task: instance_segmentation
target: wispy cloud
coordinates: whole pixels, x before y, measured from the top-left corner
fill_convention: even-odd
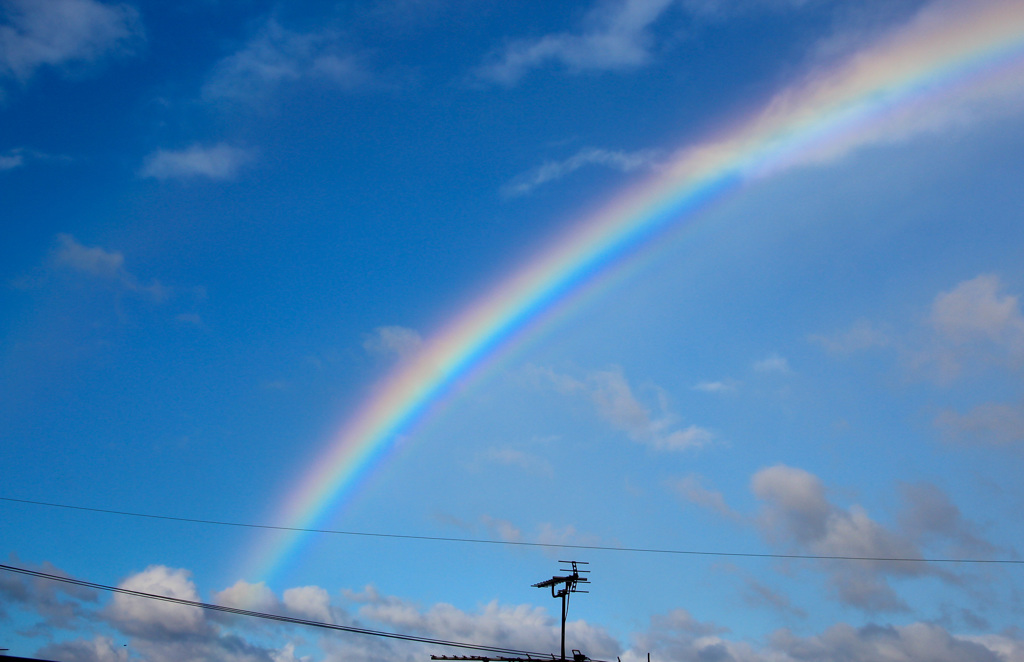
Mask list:
[[[742,597],[747,604],[757,607],[766,607],[772,610],[790,614],[802,619],[807,617],[807,612],[793,604],[786,594],[748,576],[745,580],[745,589]]]
[[[970,280],[960,283],[951,291],[942,293],[935,298],[931,314],[931,324],[953,343],[960,345],[982,340],[1003,344],[1013,353],[1024,352],[1024,320],[1017,297],[1001,293],[1001,282],[995,274],[982,274]]]
[[[692,386],[694,390],[710,393],[727,393],[736,391],[740,384],[734,380],[728,379],[723,380],[709,381],[700,382]]]
[[[202,328],[205,326],[201,316],[196,313],[180,313],[175,316],[176,321],[182,324]]]
[[[890,345],[892,339],[888,333],[878,328],[867,320],[858,320],[852,327],[846,330],[829,335],[811,334],[808,339],[820,345],[827,351],[834,354],[849,354],[867,349],[885,347]]]
[[[72,272],[86,277],[110,282],[124,290],[147,296],[158,301],[165,299],[171,291],[156,280],[146,286],[124,267],[124,255],[119,251],[112,251],[99,246],[88,246],[81,244],[73,235],[62,233],[57,236],[58,245],[50,254],[48,262],[51,269]]]
[[[793,372],[786,358],[776,354],[772,354],[762,359],[755,361],[752,367],[755,371],[765,373],[788,374]]]
[[[933,361],[939,369],[941,378],[952,379],[959,374],[965,361],[972,360],[999,364],[1009,367],[1018,367],[1024,364],[1024,315],[1021,310],[1018,297],[1003,293],[1001,281],[995,274],[984,274],[960,283],[950,291],[939,294],[933,302],[929,322],[935,333],[936,347],[923,359]]]
[[[751,482],[752,493],[764,503],[758,522],[767,539],[813,554],[900,558],[923,558],[921,551],[912,541],[879,525],[858,505],[844,511],[828,501],[824,484],[818,477],[803,470],[783,465],[778,465],[757,471]],[[931,573],[932,569],[925,563],[876,563],[870,564],[840,563],[829,567],[830,580],[841,602],[869,611],[906,611],[907,606],[886,581],[886,575],[922,575]]]
[[[684,427],[680,426],[680,417],[670,410],[666,395],[662,389],[652,385],[649,390],[653,392],[657,405],[657,413],[639,401],[620,368],[589,372],[583,380],[545,368],[535,368],[532,372],[562,393],[584,395],[592,401],[599,415],[617,429],[627,434],[632,440],[658,450],[677,451],[702,447],[712,442],[715,437],[710,430],[694,425]]]
[[[309,32],[297,32],[287,29],[271,18],[241,49],[217,62],[202,91],[204,98],[211,100],[225,99],[243,102],[255,101],[274,91],[282,85],[302,81],[323,81],[342,88],[351,88],[367,83],[371,77],[361,63],[359,56],[346,47],[340,33],[327,29]]]
[[[893,28],[858,36],[844,49],[809,66],[809,71],[800,83],[780,91],[748,125],[748,132],[736,136],[737,140],[706,147],[706,154],[731,151],[753,136],[771,135],[804,118],[831,112],[837,104],[845,104],[879,90],[880,72],[912,72],[919,63],[928,61],[939,42],[953,54],[972,50],[972,40],[984,39],[996,24],[1012,24],[1021,18],[1019,3],[1003,0],[987,0],[983,2],[926,2],[915,16]],[[748,174],[755,178],[797,166],[832,162],[868,145],[901,143],[921,134],[946,132],[1016,112],[1024,99],[1024,82],[1019,61],[964,82],[927,86],[932,96],[891,104],[845,130],[834,131],[780,158],[772,158],[753,167]],[[884,83],[887,89],[900,87],[896,78]]]
[[[476,522],[466,522],[450,516],[438,516],[446,525],[455,526],[468,533],[479,536],[481,528],[485,536],[508,542],[528,542],[532,544],[557,546],[562,545],[602,545],[600,536],[578,530],[573,524],[557,525],[547,522],[540,522],[527,529],[509,520],[482,513]]]
[[[994,370],[1018,379],[1024,366],[1024,317],[1018,296],[1006,292],[1004,284],[996,274],[980,274],[937,294],[923,316],[922,322],[901,331],[881,330],[878,325],[861,319],[847,331],[829,335],[813,335],[808,338],[833,354],[849,354],[875,348],[892,347],[899,355],[911,375],[950,389],[967,374],[977,374],[986,370]],[[942,406],[933,419],[933,424],[946,440],[958,443],[1003,446],[1024,442],[1024,405],[1019,402],[999,402],[989,401],[956,406]]]
[[[751,491],[763,504],[754,521],[768,541],[801,553],[888,559],[924,559],[922,548],[925,544],[942,547],[944,553],[967,553],[984,557],[997,549],[979,536],[974,525],[963,518],[959,511],[936,486],[925,484],[906,486],[903,494],[905,505],[898,527],[887,527],[870,517],[864,508],[855,504],[845,508],[830,502],[824,481],[809,472],[787,465],[777,465],[759,470],[751,479]],[[888,579],[931,576],[955,585],[962,585],[962,579],[956,574],[925,561],[907,562],[891,561],[826,561],[821,563],[840,602],[869,612],[906,611],[907,605],[890,584]]]
[[[255,158],[251,151],[221,143],[207,147],[196,144],[182,150],[169,150],[159,149],[146,157],[140,173],[142,177],[164,180],[171,179],[185,179],[204,178],[216,180],[226,180],[235,178],[242,167],[251,162]]]
[[[420,350],[423,345],[423,339],[417,331],[401,326],[392,325],[378,327],[370,334],[365,335],[362,345],[365,350],[372,354],[382,356],[392,356],[400,358],[408,358]]]
[[[501,188],[502,196],[515,197],[528,194],[539,186],[561,179],[584,167],[594,165],[606,167],[625,173],[655,167],[661,155],[660,151],[651,149],[628,152],[589,147],[581,150],[563,161],[546,161],[539,167],[515,177]]]
[[[1001,550],[982,538],[980,527],[965,518],[960,510],[940,488],[933,484],[925,482],[900,484],[903,509],[898,518],[900,528],[904,534],[914,540],[939,543],[945,546],[946,555],[982,558],[999,554],[1014,555],[1013,551]]]
[[[58,234],[58,246],[51,255],[53,265],[79,272],[96,278],[112,279],[120,277],[124,272],[123,267],[124,259],[123,254],[117,251],[111,251],[98,246],[86,246],[80,243],[71,234]]]
[[[21,167],[24,163],[24,159],[21,153],[12,150],[4,154],[0,154],[0,172],[8,170],[12,170]]]
[[[934,424],[947,439],[961,443],[977,443],[996,446],[1024,443],[1024,405],[1017,403],[1012,404],[993,402],[987,402],[975,406],[965,413],[961,413],[951,408],[944,409],[935,417]]]
[[[993,368],[1016,372],[1024,366],[1024,319],[1017,296],[1006,293],[999,277],[993,274],[983,274],[959,283],[949,291],[941,292],[933,300],[923,326],[915,337],[908,333],[900,349],[910,371],[944,386],[950,386],[965,374]]]
[[[23,147],[18,147],[0,154],[0,172],[17,169],[26,166],[32,162],[67,162],[71,160],[69,156],[48,154],[34,149]]]
[[[621,0],[600,4],[585,16],[581,31],[550,34],[539,38],[516,40],[490,55],[475,72],[480,79],[512,86],[531,70],[550,64],[556,64],[572,72],[620,70],[635,68],[645,64],[650,60],[655,41],[650,29],[672,4],[673,0]]]
[[[138,12],[127,4],[109,4],[91,0],[8,0],[4,2],[2,15],[5,20],[0,26],[0,78],[12,78],[19,81],[26,81],[40,68],[45,66],[58,67],[95,62],[107,56],[129,54],[142,38],[143,34]]]
[[[499,540],[511,542],[519,542],[524,538],[521,529],[508,520],[497,518],[485,514],[480,516],[480,521],[484,528],[491,535],[496,535]]]
[[[519,468],[529,473],[550,477],[554,475],[554,470],[550,462],[538,456],[515,448],[503,447],[488,449],[481,454],[481,459],[492,463]]]
[[[76,620],[83,617],[99,600],[99,593],[93,589],[67,584],[34,580],[24,576],[13,575],[3,571],[0,575],[0,618],[9,619],[8,609],[25,609],[41,616],[45,625],[62,629],[72,629]],[[12,553],[9,561],[18,566],[62,577],[71,577],[68,573],[48,562],[44,562],[37,566],[19,561]]]
[[[690,474],[681,478],[676,479],[670,482],[670,488],[686,501],[693,504],[711,511],[718,515],[730,520],[739,521],[743,519],[740,514],[728,506],[721,492],[707,488],[703,484],[703,479],[695,474]]]

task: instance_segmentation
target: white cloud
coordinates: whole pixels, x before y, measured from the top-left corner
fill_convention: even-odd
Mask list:
[[[818,634],[798,635],[786,629],[775,631],[756,646],[748,638],[730,637],[727,627],[699,619],[685,609],[677,608],[652,616],[647,629],[633,633],[627,651],[605,629],[578,619],[567,624],[567,639],[592,658],[644,662],[650,652],[651,659],[718,660],[725,662],[803,662],[815,660],[914,662],[930,659],[945,662],[1018,662],[1024,658],[1024,642],[1013,628],[997,634],[958,635],[937,623],[869,624],[858,627],[839,622]],[[164,662],[184,660],[214,660],[232,662],[309,662],[310,656],[297,657],[294,626],[262,622],[281,647],[270,649],[253,643],[242,636],[253,622],[233,619],[222,625],[206,619],[206,613],[195,608],[193,617],[175,610],[191,608],[150,600],[118,600],[129,596],[115,596],[107,606],[91,612],[76,612],[68,627],[80,630],[92,629],[103,616],[120,633],[130,636],[127,646],[104,634],[90,634],[79,639],[50,643],[36,652],[39,657],[77,662],[125,662],[130,659]],[[342,591],[346,599],[359,605],[360,624],[441,639],[478,642],[519,649],[558,650],[558,620],[543,608],[525,604],[511,605],[493,601],[468,611],[443,603],[423,605],[367,587],[362,592]],[[397,662],[428,658],[438,647],[371,637],[323,637],[318,641],[322,654],[314,658],[326,662]],[[198,593],[187,570],[154,566],[123,581],[122,586],[193,599]],[[0,573],[4,605],[36,613],[52,591],[62,591],[49,582]],[[294,589],[294,603],[310,615],[326,608],[336,617],[345,610],[324,600],[325,589],[313,586]],[[268,604],[266,586],[239,583],[216,594]],[[778,610],[794,611],[786,597],[763,584],[750,585],[760,602]],[[68,597],[87,606],[95,592],[68,586]],[[43,563],[43,571],[54,572],[52,566]],[[803,490],[813,498],[818,490]],[[924,519],[935,520],[934,513]]]
[[[983,274],[958,284],[951,290],[936,295],[927,318],[927,337],[915,343],[915,348],[907,352],[907,361],[913,371],[919,372],[942,385],[950,385],[966,372],[976,372],[986,367],[995,367],[1018,371],[1024,364],[1024,319],[1017,296],[1002,293],[1003,286],[997,275]]]
[[[7,21],[0,25],[0,77],[8,77],[23,81],[31,77],[41,66],[61,67],[66,65],[96,62],[105,56],[129,53],[143,35],[136,9],[124,4],[108,4],[91,0],[5,0],[2,15]]]
[[[632,152],[617,151],[590,147],[585,148],[568,158],[561,161],[547,161],[535,169],[516,177],[501,188],[502,195],[509,197],[526,195],[539,186],[562,178],[586,166],[597,165],[606,167],[626,173],[655,166],[660,155],[658,150],[640,150]]]
[[[162,638],[186,635],[202,635],[210,632],[202,610],[189,606],[117,593],[106,610],[109,620],[125,633],[148,638]],[[159,565],[154,565],[141,572],[131,576],[117,585],[121,588],[199,602],[199,596],[191,577],[191,573],[183,569],[174,569]]]
[[[1007,346],[1010,351],[1017,354],[1024,350],[1024,319],[1016,296],[1000,295],[1001,283],[996,275],[984,274],[959,284],[951,291],[942,293],[934,300],[930,322],[938,332],[955,344],[965,344],[978,341],[989,341]]]
[[[938,345],[933,358],[941,368],[943,378],[952,378],[959,374],[963,362],[972,358],[1017,367],[1024,361],[1024,320],[1017,297],[1000,293],[1002,287],[998,277],[990,274],[984,274],[958,284],[953,290],[939,294],[932,305],[930,322],[936,334]]]
[[[41,658],[64,660],[68,662],[125,662],[130,659],[151,662],[177,662],[184,660],[243,662],[308,662],[308,658],[296,658],[293,643],[287,642],[290,632],[278,624],[213,615],[201,609],[148,598],[116,594],[100,608],[96,590],[8,573],[0,573],[0,605],[21,610],[24,615],[36,613],[46,616],[46,625],[81,632],[108,626],[118,633],[117,643],[104,633],[48,644],[37,653]],[[199,594],[187,570],[154,565],[125,579],[119,587],[189,600],[199,600]],[[240,582],[216,594],[223,604],[251,609],[268,606],[276,601],[265,585]],[[278,629],[275,639],[285,641],[281,649],[264,648],[227,629],[230,625],[244,630],[255,624]],[[58,606],[64,608],[68,617],[61,622],[50,616]],[[67,575],[45,562],[39,569],[50,574]],[[40,629],[35,632],[52,641],[54,632]],[[59,594],[69,599],[54,602]],[[26,567],[24,563],[12,559],[15,565]]]
[[[772,354],[765,358],[757,361],[752,365],[755,371],[767,373],[790,374],[792,371],[786,358],[776,354]]]
[[[177,662],[181,660],[222,660],[230,662],[293,662],[295,658],[287,641],[281,649],[264,648],[225,628],[228,624],[243,628],[254,626],[254,621],[231,619],[193,607],[146,598],[116,594],[99,615],[120,632],[131,637],[128,648],[132,653],[132,659],[138,658],[152,662]],[[199,602],[199,594],[188,570],[169,568],[165,566],[150,566],[145,571],[135,574],[118,585],[123,588]],[[263,585],[240,582],[214,595],[226,605],[250,609],[277,605],[276,597]],[[68,642],[79,650],[89,648],[89,642]],[[106,653],[101,641],[98,649]],[[75,651],[69,648],[61,651],[70,653]],[[59,659],[76,659],[68,655]],[[87,656],[78,659],[93,660]]]
[[[286,589],[283,594],[283,603],[292,612],[304,618],[321,622],[330,623],[336,622],[330,603],[329,593],[325,589],[316,586],[306,586]]]
[[[209,147],[205,147],[197,144],[181,150],[169,150],[159,149],[145,157],[140,174],[144,177],[162,180],[177,179],[206,178],[216,180],[225,180],[234,178],[242,167],[252,161],[254,156],[251,151],[220,143]]]
[[[220,605],[247,610],[268,612],[276,610],[280,604],[273,592],[264,582],[250,583],[240,580],[232,586],[214,594],[214,602]]]
[[[966,372],[974,372],[993,367],[1014,372],[1024,367],[1024,317],[1018,296],[1006,293],[999,277],[994,274],[980,274],[936,295],[925,316],[923,328],[912,332],[895,333],[881,330],[869,321],[860,320],[848,331],[829,336],[814,335],[809,338],[832,353],[849,353],[873,347],[895,346],[911,371],[948,387]],[[963,413],[953,408],[944,407],[934,419],[934,424],[951,440],[1004,445],[1024,439],[1024,405],[984,401]]]
[[[392,596],[383,596],[369,586],[367,592],[361,595],[349,594],[349,598],[359,598],[365,603],[359,610],[359,616],[379,622],[401,631],[412,631],[436,638],[464,641],[486,642],[490,645],[528,650],[559,650],[558,625],[545,609],[529,605],[503,605],[494,600],[471,613],[444,603],[434,604],[424,609],[414,603]],[[621,651],[619,644],[604,630],[581,621],[567,622],[567,638],[573,642],[573,647],[586,651],[589,656],[599,659],[612,659]]]
[[[363,342],[363,349],[372,354],[387,356],[395,356],[399,358],[407,358],[418,352],[423,344],[423,339],[415,330],[399,326],[383,326],[375,328],[372,333],[366,336]]]
[[[707,429],[694,425],[679,427],[679,416],[670,411],[666,394],[655,386],[650,387],[658,404],[659,413],[655,414],[637,399],[629,383],[618,367],[603,371],[591,371],[583,381],[564,374],[557,373],[549,368],[534,368],[532,373],[548,382],[557,390],[566,394],[582,394],[588,397],[597,408],[597,413],[615,428],[626,433],[632,440],[649,446],[657,450],[679,451],[705,446],[714,439],[714,435]]]
[[[282,649],[274,651],[269,651],[271,662],[312,662],[312,656],[307,656],[297,657],[295,654],[295,644],[289,641]]]
[[[701,447],[711,443],[714,437],[710,430],[695,425],[691,425],[685,428],[672,431],[662,435],[660,431],[663,422],[668,425],[672,425],[671,420],[655,421],[652,429],[651,444],[657,450],[682,450]]]
[[[330,30],[301,33],[288,30],[272,19],[239,50],[218,63],[203,88],[203,96],[208,99],[223,99],[247,102],[252,102],[272,92],[284,84],[302,81],[323,81],[342,88],[351,88],[368,82],[370,77],[359,61],[359,57],[344,47],[340,35]]]
[[[530,70],[554,63],[574,72],[630,69],[646,64],[650,59],[655,40],[649,28],[666,12],[673,0],[619,0],[601,3],[585,17],[583,30],[578,33],[564,33],[551,34],[538,38],[513,41],[499,52],[492,53],[487,62],[475,71],[480,78],[506,85],[514,85]]]

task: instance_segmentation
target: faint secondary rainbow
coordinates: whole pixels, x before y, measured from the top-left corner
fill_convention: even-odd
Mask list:
[[[832,158],[865,143],[891,139],[919,130],[923,119],[942,119],[934,110],[971,99],[984,99],[1011,86],[1024,91],[1024,2],[976,2],[958,10],[923,12],[907,25],[840,63],[775,96],[764,110],[720,136],[680,152],[671,164],[651,180],[620,195],[594,216],[577,225],[550,248],[469,307],[423,347],[419,353],[378,384],[371,395],[330,442],[286,501],[276,522],[299,530],[315,527],[330,510],[344,501],[364,477],[454,384],[468,376],[525,329],[558,309],[557,305],[667,229],[694,218],[699,208],[746,183],[796,165]],[[285,563],[305,533],[294,531],[269,535],[247,564],[248,577],[266,580]]]

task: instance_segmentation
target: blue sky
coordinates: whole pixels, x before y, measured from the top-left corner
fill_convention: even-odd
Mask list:
[[[582,221],[669,168],[676,155],[730,131],[885,44],[933,34],[987,11],[1020,17],[1014,1],[618,0],[566,3],[420,1],[319,2],[0,0],[0,331],[0,550],[5,564],[157,593],[347,625],[534,650],[557,650],[557,602],[530,585],[556,573],[560,557],[590,561],[593,585],[570,606],[569,645],[597,659],[654,660],[1024,660],[1024,583],[1019,565],[671,555],[310,534],[274,573],[247,575],[266,532],[31,505],[13,499],[186,518],[278,526],[281,505],[380,381],[412,359],[446,324]],[[597,284],[518,338],[481,372],[451,390],[323,520],[324,528],[420,536],[754,554],[1019,560],[1024,546],[1020,476],[1024,438],[1024,228],[1020,221],[1024,134],[1024,70],[1018,57],[983,82],[974,77],[945,96],[855,134],[848,144],[750,179],[608,267]],[[59,660],[422,660],[437,647],[260,623],[2,574],[0,578],[0,649]]]

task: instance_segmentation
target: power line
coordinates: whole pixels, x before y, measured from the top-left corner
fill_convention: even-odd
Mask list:
[[[527,651],[515,649],[439,639],[335,624],[281,615],[242,609],[161,595],[101,584],[73,578],[8,565],[0,564],[0,570],[89,588],[178,604],[208,610],[325,629],[434,645],[467,649],[502,654],[522,655],[544,659],[556,659],[553,654]]]
[[[864,556],[737,552],[595,545],[517,541],[356,531],[293,527],[192,518],[115,510],[4,497],[0,497],[0,501],[142,518],[244,528],[379,538],[459,543],[599,551],[675,555],[802,560],[831,560],[877,562],[986,564],[1024,565],[1024,560],[1016,559],[885,557]]]

